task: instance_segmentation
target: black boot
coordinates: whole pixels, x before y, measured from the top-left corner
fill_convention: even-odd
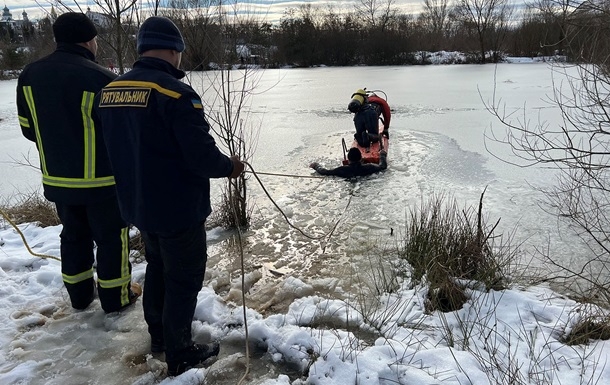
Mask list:
[[[169,355],[166,352],[166,360],[168,367],[168,376],[177,376],[194,367],[202,363],[209,358],[219,354],[219,343],[214,343],[212,344],[194,344],[187,348],[177,353]]]

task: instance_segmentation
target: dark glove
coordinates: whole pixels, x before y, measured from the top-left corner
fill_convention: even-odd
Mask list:
[[[233,164],[233,170],[229,177],[230,178],[236,178],[244,172],[245,164],[240,161],[238,156],[235,155],[230,158]]]

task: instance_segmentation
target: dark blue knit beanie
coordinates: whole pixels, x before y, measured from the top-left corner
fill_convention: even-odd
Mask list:
[[[139,55],[149,50],[158,49],[165,49],[174,50],[179,52],[183,52],[185,48],[184,40],[177,26],[168,18],[155,16],[147,18],[139,29],[137,40],[137,51]]]
[[[82,13],[69,12],[60,15],[52,25],[55,41],[58,43],[84,43],[90,41],[98,34],[94,24],[86,15]]]

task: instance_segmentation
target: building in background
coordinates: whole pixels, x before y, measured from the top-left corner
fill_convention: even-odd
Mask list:
[[[27,44],[28,41],[32,36],[34,32],[34,24],[29,20],[27,12],[25,10],[21,13],[22,18],[18,20],[13,19],[10,9],[6,5],[2,11],[2,15],[0,19],[0,39],[4,41],[14,43]]]
[[[88,8],[86,14],[87,17],[98,27],[102,29],[109,29],[112,25],[112,20],[108,15],[101,13],[97,12],[93,12],[90,8]]]

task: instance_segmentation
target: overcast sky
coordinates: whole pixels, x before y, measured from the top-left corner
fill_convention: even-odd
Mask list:
[[[337,7],[342,7],[346,8],[359,2],[359,0],[245,0],[240,3],[239,9],[246,9],[267,15],[272,20],[279,20],[285,9],[307,3],[311,3],[323,5],[328,4],[332,4]],[[4,4],[9,8],[13,18],[17,20],[22,19],[22,11],[26,11],[30,19],[37,19],[44,15],[44,9],[49,10],[51,5],[57,2],[50,0],[4,0]],[[423,0],[395,0],[395,6],[405,12],[417,12],[423,4]],[[95,10],[94,0],[86,0],[76,1],[65,0],[61,3],[78,11],[76,4],[80,5],[84,11],[89,7],[93,10]],[[149,2],[149,0],[138,0],[143,6]],[[0,6],[4,6],[1,2]]]

